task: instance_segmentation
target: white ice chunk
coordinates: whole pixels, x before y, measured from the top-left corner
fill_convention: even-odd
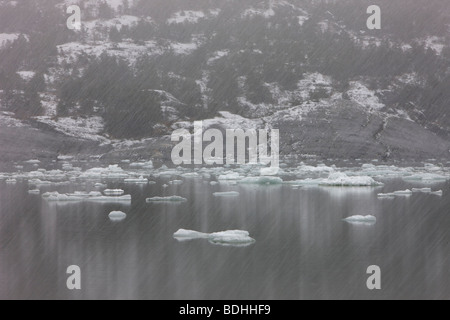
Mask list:
[[[146,162],[131,163],[130,166],[132,168],[138,168],[149,169],[153,169],[153,163],[151,160]]]
[[[167,197],[159,197],[147,198],[146,201],[147,203],[154,202],[183,202],[188,200],[184,198],[179,196],[169,196]]]
[[[395,194],[393,193],[381,193],[376,196],[380,199],[391,199],[395,198]]]
[[[376,221],[376,217],[369,215],[365,216],[360,215],[356,215],[347,218],[343,220],[350,223],[363,224],[375,224],[377,220]]]
[[[174,181],[170,181],[169,184],[172,185],[179,185],[183,184],[183,181],[181,180],[172,180]]]
[[[222,196],[229,197],[239,196],[239,192],[231,191],[229,192],[216,192],[212,195],[220,197]]]
[[[218,179],[219,180],[239,180],[243,178],[238,174],[240,173],[235,172],[231,172],[219,176]]]
[[[443,195],[443,191],[441,190],[437,191],[436,191],[429,193],[433,195],[442,196]]]
[[[395,195],[411,195],[414,193],[411,190],[407,189],[408,190],[396,191],[392,193]]]
[[[327,186],[380,186],[384,184],[376,181],[372,178],[367,176],[348,176],[344,173],[334,173],[330,174],[329,178],[320,183],[320,185]]]
[[[12,178],[11,179],[7,179],[6,182],[8,184],[13,184],[17,183],[17,180]]]
[[[31,160],[25,161],[25,163],[30,164],[37,164],[42,163],[38,160],[35,159]]]
[[[278,167],[268,167],[266,168],[261,168],[260,171],[260,175],[263,176],[274,176],[278,174],[280,170]]]
[[[104,188],[107,186],[104,184],[100,183],[96,183],[95,182],[94,187],[99,188]]]
[[[410,176],[406,176],[402,178],[405,180],[420,180],[428,182],[437,181],[445,181],[449,179],[449,176],[445,176],[440,174],[432,173],[421,173],[419,174],[412,175]]]
[[[48,201],[69,202],[89,201],[106,202],[131,202],[131,195],[117,196],[119,197],[109,196],[104,196],[98,192],[85,193],[81,192],[76,192],[72,194],[61,194],[57,192],[50,192],[42,194],[42,197]]]
[[[425,193],[431,193],[432,191],[432,189],[430,188],[413,188],[412,191],[418,193],[418,192]]]
[[[282,179],[278,177],[262,176],[260,177],[248,177],[243,179],[239,181],[239,183],[248,184],[256,184],[267,185],[282,184],[283,182],[283,180]]]
[[[124,194],[124,190],[120,189],[105,189],[103,193],[107,196],[120,196]]]
[[[255,242],[255,240],[249,236],[249,232],[240,230],[232,230],[220,232],[212,233],[203,233],[195,231],[181,229],[174,233],[174,238],[179,241],[183,241],[199,239],[208,239],[210,243],[226,246],[247,246]]]
[[[119,221],[123,220],[127,217],[126,213],[119,211],[112,211],[109,215],[110,220],[115,221]]]
[[[32,189],[34,190],[29,190],[28,193],[34,195],[38,195],[40,194],[40,190],[38,189]]]
[[[132,198],[131,195],[125,195],[121,196],[102,196],[90,197],[86,199],[87,201],[106,202],[128,202],[126,203],[131,202]]]
[[[142,176],[138,177],[140,178],[129,178],[124,180],[125,183],[131,183],[142,184],[146,184],[148,183],[148,179],[147,179]]]

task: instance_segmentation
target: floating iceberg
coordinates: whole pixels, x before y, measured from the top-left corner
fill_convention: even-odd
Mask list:
[[[104,196],[98,192],[85,193],[81,192],[76,192],[72,194],[61,194],[57,192],[50,192],[42,194],[42,198],[48,201],[69,202],[91,201],[106,202],[131,202],[131,195],[126,195],[117,197],[111,196]]]
[[[420,181],[429,182],[440,181],[444,181],[449,180],[449,176],[446,176],[434,173],[420,173],[422,174],[417,174],[403,177],[404,180],[411,180],[416,181],[416,180]]]
[[[130,166],[132,168],[138,168],[149,169],[153,169],[153,162],[151,160],[147,162],[145,162],[131,163]]]
[[[146,201],[147,203],[156,202],[184,202],[188,200],[184,198],[179,196],[169,196],[167,197],[159,197],[147,198]]]
[[[377,220],[376,219],[374,216],[369,215],[365,216],[360,215],[356,215],[347,218],[342,221],[344,221],[355,224],[366,224],[371,225],[375,224]]]
[[[100,178],[119,179],[128,178],[129,175],[121,168],[117,165],[111,165],[107,167],[109,168],[95,168],[89,169],[80,175],[79,178],[84,179],[96,179]]]
[[[437,191],[435,191],[430,193],[430,194],[439,196],[443,196],[443,191],[441,190]]]
[[[376,196],[380,199],[391,199],[395,198],[395,194],[393,193],[381,193]]]
[[[39,179],[32,179],[28,181],[29,184],[38,186],[45,185],[50,185],[53,183],[49,181],[43,181]]]
[[[24,163],[31,164],[37,164],[42,163],[38,160],[33,159],[33,160],[24,161],[26,162]]]
[[[243,178],[239,175],[240,174],[236,172],[232,172],[230,173],[224,174],[219,176],[218,179],[219,180],[239,180]]]
[[[131,202],[132,198],[131,195],[124,195],[122,196],[102,196],[90,197],[86,199],[87,201],[106,202]]]
[[[107,185],[100,183],[96,183],[95,182],[94,187],[99,188],[105,188]]]
[[[45,200],[53,202],[53,201],[62,202],[77,202],[85,200],[87,198],[80,196],[76,196],[64,194],[60,194],[57,192],[52,192],[50,193],[44,193],[42,196]]]
[[[189,178],[197,178],[201,176],[198,173],[194,172],[187,172],[189,173],[185,173],[181,174],[182,177]]]
[[[240,230],[234,230],[212,233],[203,233],[195,231],[181,229],[174,233],[174,238],[180,241],[185,241],[199,239],[208,239],[209,243],[225,246],[234,246],[238,247],[247,246],[252,244],[256,241],[249,236],[249,232]]]
[[[213,186],[218,184],[219,183],[215,181],[211,181],[210,184],[211,185]]]
[[[419,192],[422,193],[431,193],[432,191],[432,189],[430,188],[414,188],[413,187],[412,192],[419,193]]]
[[[398,191],[393,192],[394,195],[398,196],[398,195],[402,196],[403,195],[408,196],[413,194],[413,192],[411,190],[407,189],[408,190]]]
[[[315,179],[307,178],[309,179],[300,180],[286,181],[282,182],[285,184],[289,184],[291,185],[300,187],[301,186],[318,186],[325,180],[323,179]]]
[[[267,185],[282,184],[283,182],[283,180],[281,178],[277,177],[266,176],[263,176],[259,177],[248,177],[243,179],[237,182],[244,184],[256,184]]]
[[[280,170],[278,167],[268,167],[266,168],[261,168],[260,171],[260,175],[263,176],[274,176],[278,174]]]
[[[8,184],[13,184],[17,183],[17,180],[12,178],[11,179],[7,179],[6,182]]]
[[[172,180],[174,181],[170,181],[169,184],[172,185],[179,185],[183,184],[183,181],[181,180]]]
[[[218,197],[222,196],[229,197],[239,196],[239,192],[232,191],[230,192],[217,192],[213,193],[214,196],[218,196]]]
[[[105,189],[103,193],[107,196],[120,196],[124,194],[124,190],[120,189]]]
[[[328,179],[324,179],[319,185],[326,186],[381,186],[384,184],[376,181],[372,178],[367,176],[348,176],[344,173],[332,173]]]
[[[28,193],[34,195],[38,195],[40,194],[40,190],[38,189],[32,189],[34,190],[29,190]]]
[[[125,183],[131,183],[142,184],[146,184],[148,183],[148,179],[147,179],[142,176],[138,177],[140,178],[129,178],[124,180]]]
[[[119,221],[124,220],[127,216],[124,212],[118,211],[114,211],[109,214],[109,216],[110,220],[115,221]]]

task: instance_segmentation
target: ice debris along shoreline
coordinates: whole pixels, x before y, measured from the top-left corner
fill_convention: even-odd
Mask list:
[[[127,216],[126,213],[125,213],[121,211],[112,211],[108,216],[111,221],[121,221],[125,219],[126,219]]]
[[[255,239],[251,238],[248,231],[236,230],[232,230],[213,233],[203,233],[190,230],[180,229],[173,234],[174,238],[179,241],[187,241],[199,239],[207,239],[210,243],[225,246],[232,246],[241,247],[250,245],[256,242]]]
[[[178,196],[170,196],[166,197],[157,197],[147,198],[146,201],[147,203],[158,202],[186,202],[187,200],[188,199]]]
[[[371,225],[375,224],[377,220],[376,217],[375,217],[371,215],[364,216],[360,215],[357,215],[353,216],[343,219],[343,221],[353,224],[362,225]]]

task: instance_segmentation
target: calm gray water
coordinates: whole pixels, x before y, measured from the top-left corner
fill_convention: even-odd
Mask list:
[[[433,185],[433,189],[444,189],[444,197],[421,194],[389,200],[378,200],[375,193],[402,190],[414,186],[402,181],[392,181],[382,188],[302,188],[295,190],[289,186],[213,186],[196,179],[187,179],[183,185],[162,188],[163,180],[152,186],[140,186],[109,183],[109,187],[121,187],[134,197],[131,206],[89,203],[56,204],[47,202],[35,195],[28,195],[28,184],[8,185],[0,181],[0,299],[299,299],[402,299],[407,298],[450,299],[450,188],[448,184]],[[172,234],[180,228],[209,232],[237,229],[248,230],[257,243],[243,248],[216,246],[205,240],[178,242]],[[82,272],[82,290],[70,292],[66,287],[68,265],[79,265]],[[382,291],[368,291],[366,268],[371,265],[379,265],[382,271]],[[145,204],[146,197],[176,194],[187,198],[189,202],[178,204]],[[378,217],[374,226],[354,225],[341,221],[349,215],[370,215]],[[122,210],[129,215],[123,222],[111,222],[107,216],[111,210]],[[213,198],[212,191],[239,190],[240,196],[236,198]],[[81,184],[57,189],[65,192],[89,189],[89,185]]]

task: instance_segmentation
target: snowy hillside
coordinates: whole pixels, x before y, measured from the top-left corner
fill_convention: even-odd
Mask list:
[[[163,5],[156,1],[109,0],[105,1],[55,0],[44,4],[38,1],[26,9],[14,1],[0,1],[0,15],[22,11],[26,17],[36,13],[36,23],[0,25],[0,37],[2,109],[10,120],[1,123],[24,123],[38,130],[53,130],[59,134],[115,149],[133,145],[143,149],[147,140],[161,139],[163,145],[174,128],[190,128],[194,120],[204,120],[205,126],[228,128],[280,128],[284,153],[316,154],[325,157],[376,157],[384,159],[432,155],[449,156],[450,113],[446,111],[450,98],[447,94],[450,38],[443,30],[448,31],[448,21],[433,25],[424,31],[410,34],[417,24],[423,25],[423,17],[417,16],[409,29],[397,27],[398,21],[391,18],[383,31],[377,33],[365,29],[365,8],[350,1],[200,1],[196,3],[177,1]],[[65,29],[66,9],[70,5],[79,5],[82,10],[81,30],[72,31]],[[56,26],[49,32],[40,32],[49,29],[45,18]],[[445,16],[446,11],[436,6],[435,10]],[[398,20],[410,18],[399,13]]]

